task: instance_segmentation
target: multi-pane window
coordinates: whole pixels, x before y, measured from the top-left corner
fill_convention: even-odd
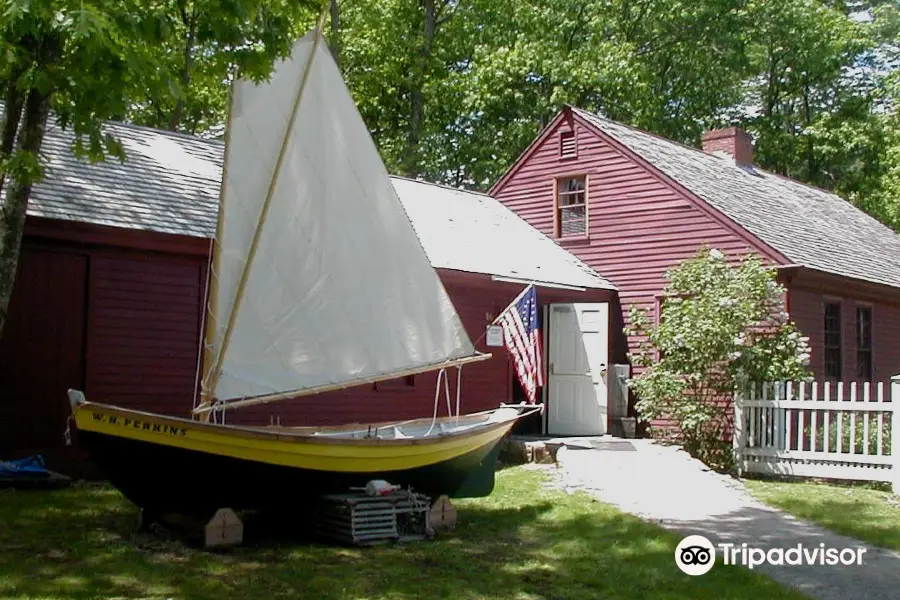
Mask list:
[[[586,178],[582,176],[561,178],[557,182],[557,213],[558,237],[583,236],[587,234],[586,191]]]
[[[873,372],[872,351],[872,311],[870,307],[857,307],[856,312],[856,330],[857,352],[857,379],[863,381],[871,381]]]
[[[826,379],[841,380],[842,374],[841,303],[827,302],[825,306],[824,317],[824,374]]]

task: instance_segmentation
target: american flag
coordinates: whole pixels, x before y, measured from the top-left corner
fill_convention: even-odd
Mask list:
[[[507,307],[497,320],[504,332],[505,344],[511,354],[519,380],[530,403],[535,403],[537,395],[537,388],[544,385],[538,313],[536,293],[533,285],[529,285],[523,293]]]

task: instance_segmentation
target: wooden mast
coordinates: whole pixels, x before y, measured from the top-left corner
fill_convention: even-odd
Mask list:
[[[321,32],[327,12],[323,10],[316,27],[313,43],[292,109],[290,118],[282,142],[275,167],[271,176],[267,192],[248,252],[224,334],[221,347],[216,355],[216,359],[211,368],[209,380],[209,394],[213,394],[221,375],[222,364],[231,339],[238,311],[242,303],[249,274],[256,255],[262,231],[266,221],[287,147],[292,134],[301,101],[308,82],[312,64],[322,36]],[[211,397],[207,397],[207,405],[201,404],[195,412],[201,411],[209,419]]]
[[[223,158],[222,183],[220,189],[218,204],[217,222],[212,247],[212,259],[208,267],[210,271],[207,276],[207,301],[204,330],[202,334],[201,354],[202,358],[202,371],[200,381],[200,401],[197,408],[201,408],[211,406],[213,390],[209,384],[209,377],[215,357],[214,349],[212,345],[217,325],[216,317],[219,297],[218,288],[218,276],[220,265],[219,239],[224,225],[225,203],[225,184],[227,180],[228,166],[228,158],[227,154],[230,144],[232,109],[232,102],[234,94],[234,81],[230,86],[225,136],[225,144],[226,152]],[[205,422],[209,420],[209,411],[201,413],[201,420]],[[192,411],[192,416],[198,414]]]

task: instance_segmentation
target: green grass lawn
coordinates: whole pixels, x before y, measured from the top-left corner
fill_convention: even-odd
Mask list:
[[[0,597],[22,599],[124,597],[129,598],[250,599],[294,598],[325,599],[416,599],[420,598],[548,600],[647,599],[799,599],[803,597],[743,568],[716,566],[708,575],[691,578],[676,568],[672,554],[679,537],[581,495],[569,495],[546,487],[544,473],[520,467],[498,473],[498,488],[490,498],[458,502],[460,523],[456,530],[432,541],[364,549],[268,540],[221,553],[204,552],[162,535],[134,534],[137,510],[110,487],[85,487],[46,492],[0,491]]]
[[[887,501],[900,502],[898,498],[887,492],[867,488],[830,485],[822,483],[745,480],[748,489],[758,498],[771,505],[782,509],[798,517],[815,522],[835,532],[856,538],[872,544],[900,551],[900,509]]]

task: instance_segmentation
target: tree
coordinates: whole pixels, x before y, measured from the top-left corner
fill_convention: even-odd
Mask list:
[[[644,370],[631,381],[638,398],[636,407],[643,421],[666,419],[674,421],[685,449],[714,468],[727,469],[731,467],[731,442],[725,438],[731,426],[732,410],[728,402],[737,388],[748,383],[805,378],[809,352],[808,342],[788,319],[783,300],[785,291],[775,280],[775,271],[766,267],[757,257],[748,254],[739,265],[731,266],[721,252],[704,248],[697,255],[669,271],[658,325],[653,326],[644,312],[632,306],[628,333],[644,340],[632,355],[633,365]]]
[[[847,3],[816,0],[548,0],[538,3],[514,0],[330,0],[330,42],[359,107],[390,171],[447,183],[484,189],[494,182],[566,102],[687,144],[697,145],[702,131],[738,120],[756,136],[758,161],[764,167],[839,193],[886,221],[884,178],[890,167],[891,130],[880,115],[884,105],[884,79],[897,65],[882,57],[896,3],[888,0]],[[859,18],[868,9],[873,18]]]
[[[750,64],[743,101],[726,111],[727,118],[745,125],[756,138],[755,160],[764,168],[837,193],[886,223],[893,221],[884,198],[879,192],[893,142],[884,117],[885,79],[896,67],[879,48],[887,14],[883,7],[865,18],[863,3],[831,3],[818,0],[753,0],[747,4],[747,13],[752,25],[746,29],[746,44]]]
[[[230,82],[240,69],[242,75],[254,78],[266,76],[274,60],[284,55],[291,44],[311,26],[315,10],[323,5],[319,0],[296,2],[289,0],[241,0],[233,3],[220,0],[175,0],[159,4],[157,16],[165,37],[153,50],[154,63],[166,73],[166,85],[136,90],[126,118],[138,124],[194,134],[221,129],[226,118]]]
[[[462,114],[449,121],[447,130],[456,133],[449,151],[466,172],[463,179],[481,188],[493,182],[566,102],[689,144],[697,140],[711,114],[737,100],[742,60],[736,0],[702,0],[698,2],[665,2],[654,0],[579,1],[557,0],[536,4],[517,0],[474,1],[465,5],[451,27],[461,30],[459,37],[470,40],[471,47],[461,50],[451,69]]]
[[[875,38],[878,43],[876,52],[879,59],[883,90],[883,102],[876,116],[884,132],[883,158],[881,164],[883,169],[875,189],[857,201],[857,203],[900,233],[900,70],[896,67],[900,66],[900,2],[887,2],[876,7],[873,12],[873,26],[875,30]]]
[[[459,39],[454,32],[447,34],[448,22],[455,20],[460,4],[454,0],[346,0],[331,3],[331,48],[339,48],[339,62],[360,110],[390,170],[408,176],[431,175],[428,160],[431,134],[442,127],[445,116],[457,111],[452,98],[445,95],[448,66],[455,59],[451,55]]]
[[[4,323],[13,285],[31,185],[41,177],[41,165],[38,157],[52,103],[62,124],[74,129],[77,136],[76,152],[96,157],[107,151],[120,155],[121,150],[113,140],[103,138],[98,119],[124,109],[125,89],[136,78],[150,80],[153,76],[144,49],[155,41],[158,32],[151,21],[132,18],[135,5],[115,0],[88,2],[65,0],[35,3],[22,0],[5,0],[1,6],[4,17],[0,24],[0,35],[5,51],[0,57],[0,72],[5,102],[0,154],[0,182],[5,192],[0,219],[0,334]]]
[[[161,0],[43,0],[0,0],[0,40],[4,47],[0,57],[0,83],[5,105],[0,135],[0,189],[4,193],[0,221],[0,336],[4,326],[15,277],[31,186],[42,176],[39,154],[51,109],[62,127],[70,128],[75,134],[74,153],[98,161],[109,155],[125,159],[120,143],[103,132],[103,120],[122,117],[133,111],[137,97],[149,97],[161,101],[173,97],[169,123],[179,124],[189,107],[190,96],[181,93],[179,83],[189,82],[194,54],[185,50],[181,64],[163,60],[183,31],[172,25],[172,4]],[[230,0],[195,2],[175,2],[183,26],[186,14],[203,15],[203,22],[187,20],[187,28],[204,57],[211,56],[242,70],[243,75],[258,78],[267,76],[274,57],[286,54],[294,37],[297,3],[287,0]],[[195,47],[185,42],[184,50]]]
[[[536,4],[519,0],[419,0],[343,0],[338,13],[332,12],[332,48],[338,23],[340,57],[346,79],[390,170],[453,184],[485,188],[503,172],[564,103],[569,102],[684,141],[697,141],[709,114],[738,99],[742,59],[736,0],[706,0],[674,4],[660,0],[580,0],[553,0]]]

